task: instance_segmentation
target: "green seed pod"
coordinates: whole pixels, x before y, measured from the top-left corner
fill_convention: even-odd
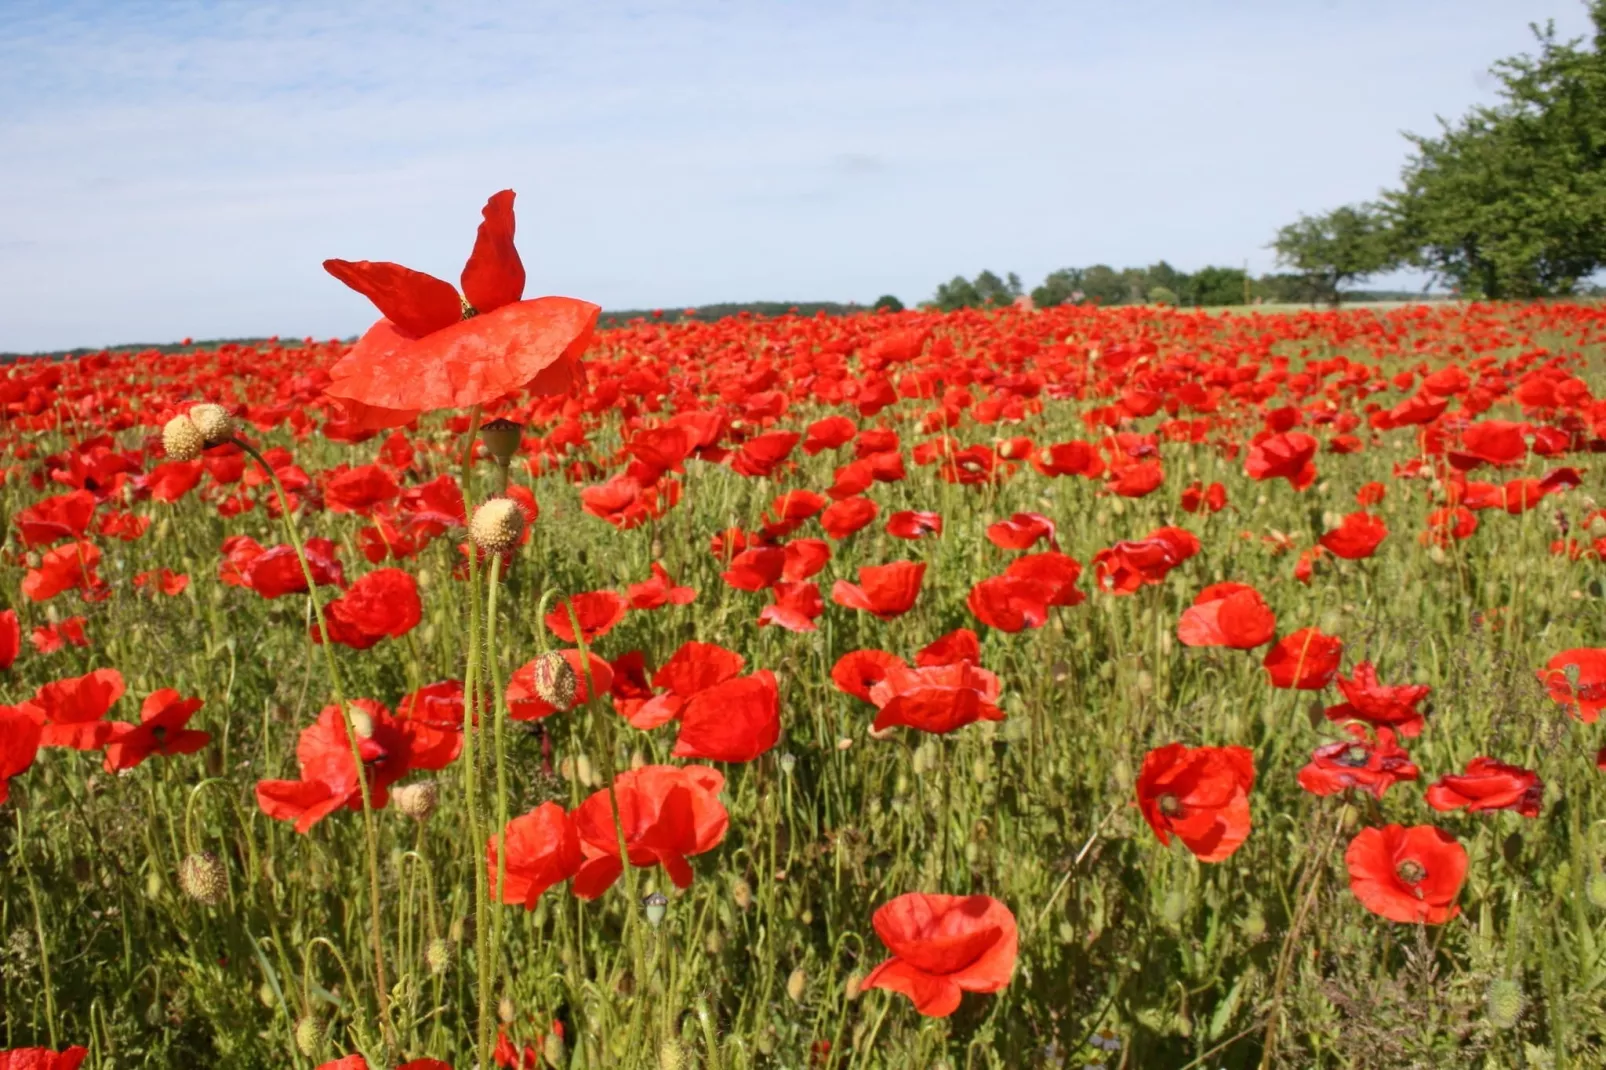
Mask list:
[[[1496,1029],[1507,1030],[1513,1028],[1521,1018],[1525,1004],[1525,998],[1520,985],[1515,981],[1507,979],[1496,979],[1489,984],[1486,995],[1486,1004],[1489,1023]]]
[[[227,876],[225,867],[215,854],[208,852],[199,852],[187,856],[181,861],[178,872],[178,883],[183,893],[193,900],[209,906],[218,904],[227,894]]]
[[[325,1040],[325,1027],[322,1021],[314,1014],[309,1013],[302,1016],[297,1020],[294,1031],[294,1037],[297,1050],[303,1055],[309,1058],[315,1057],[322,1050]]]
[[[671,1036],[665,1038],[660,1046],[658,1054],[658,1062],[659,1070],[684,1070],[688,1065],[685,1049],[678,1038]]]
[[[431,974],[437,976],[443,974],[451,964],[451,946],[446,940],[437,937],[429,941],[425,950],[425,962]]]

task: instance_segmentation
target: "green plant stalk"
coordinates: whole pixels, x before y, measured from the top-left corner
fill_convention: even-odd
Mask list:
[[[491,559],[486,617],[486,659],[490,670],[494,708],[494,738],[496,781],[497,830],[504,837],[509,822],[505,748],[505,723],[507,719],[507,706],[501,678],[496,640],[498,597],[500,587],[502,554],[492,554]],[[500,952],[506,909],[504,898],[507,851],[504,838],[497,854],[496,880],[493,897],[493,927],[490,953],[492,962],[487,981],[482,981],[482,1000],[488,984],[493,995],[501,960]]]
[[[17,806],[16,811],[18,834],[16,852],[24,872],[34,916],[35,932],[39,950],[42,982],[46,1005],[47,1028],[50,1044],[53,1049],[59,1046],[57,1030],[53,979],[48,944],[46,939],[41,906],[36,882],[26,856],[22,806]]]
[[[381,919],[382,901],[380,893],[378,835],[373,812],[371,793],[349,707],[340,680],[332,645],[315,578],[310,568],[286,493],[274,469],[254,447],[237,436],[231,439],[262,468],[275,490],[286,535],[295,552],[308,588],[308,597],[315,617],[330,683],[341,714],[343,726],[352,757],[361,800],[368,869],[371,950],[376,981],[376,996],[381,1030],[388,1040],[392,1032],[389,1017],[389,989],[385,969]]]

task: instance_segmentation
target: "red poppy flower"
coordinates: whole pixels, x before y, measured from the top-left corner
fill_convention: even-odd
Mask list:
[[[1426,519],[1427,530],[1420,533],[1419,539],[1424,545],[1431,544],[1443,547],[1450,545],[1452,540],[1463,540],[1472,536],[1478,528],[1478,519],[1471,510],[1463,506],[1433,510]]]
[[[813,456],[827,449],[837,449],[851,440],[857,432],[857,427],[849,417],[838,415],[819,419],[808,426],[802,448],[807,455]]]
[[[1299,432],[1257,435],[1251,446],[1245,467],[1245,474],[1256,481],[1284,477],[1295,490],[1304,491],[1316,480],[1316,468],[1312,461],[1319,447],[1318,441],[1312,436]]]
[[[1240,650],[1253,649],[1271,640],[1275,634],[1276,618],[1256,588],[1243,584],[1227,582],[1207,586],[1195,599],[1193,605],[1183,612],[1178,622],[1177,635],[1182,644],[1194,647],[1220,646]]]
[[[168,461],[157,466],[136,481],[155,501],[172,504],[179,501],[198,485],[205,472],[205,466],[199,461]]]
[[[78,1070],[88,1055],[87,1047],[73,1046],[59,1052],[40,1047],[13,1049],[9,1051],[0,1051],[0,1070]]]
[[[1474,757],[1461,775],[1447,774],[1426,789],[1425,799],[1432,808],[1442,811],[1452,811],[1464,808],[1471,812],[1508,809],[1528,818],[1538,818],[1543,800],[1543,784],[1534,771],[1500,762],[1486,757]]]
[[[465,711],[463,682],[456,680],[447,680],[426,685],[407,695],[398,703],[396,714],[398,718],[416,720],[435,727],[458,727],[462,725]]]
[[[663,566],[657,562],[651,562],[652,578],[642,583],[628,585],[627,596],[630,608],[637,610],[652,610],[668,605],[688,605],[696,599],[697,593],[693,588],[676,585]]]
[[[613,793],[618,798],[618,816],[630,864],[640,867],[661,865],[677,888],[689,887],[694,876],[686,858],[710,851],[723,841],[729,817],[718,796],[724,785],[724,776],[712,767],[650,765],[620,773],[614,780]],[[584,858],[573,884],[574,893],[582,899],[595,899],[616,881],[622,871],[614,807],[605,788],[588,797],[573,814]]]
[[[1363,828],[1350,843],[1344,855],[1353,894],[1368,910],[1390,920],[1407,923],[1443,924],[1460,913],[1454,900],[1458,897],[1467,867],[1467,852],[1451,835],[1433,826],[1404,827],[1392,824],[1381,828]]]
[[[934,534],[939,536],[942,532],[942,517],[934,512],[901,511],[893,514],[889,517],[885,530],[894,537],[911,540]]]
[[[1090,478],[1097,478],[1105,472],[1105,461],[1093,445],[1085,441],[1074,440],[1039,448],[1032,458],[1032,465],[1045,476],[1081,475]]]
[[[948,633],[924,647],[916,654],[915,663],[917,667],[942,666],[966,662],[979,665],[981,660],[980,642],[976,633],[967,628],[960,628]]]
[[[41,738],[41,723],[26,710],[0,705],[0,805],[9,799],[9,780],[30,768],[35,759]]]
[[[861,567],[858,573],[860,582],[856,584],[841,580],[835,582],[832,589],[832,601],[847,608],[869,611],[882,620],[890,620],[908,611],[918,597],[926,567],[924,562],[898,561],[883,565]]]
[[[11,668],[21,650],[21,630],[18,615],[14,609],[0,610],[0,671],[5,671]]]
[[[1245,747],[1189,747],[1179,742],[1148,751],[1137,779],[1136,794],[1141,811],[1162,844],[1170,844],[1173,834],[1202,862],[1220,862],[1234,853],[1250,833],[1251,819],[1248,795],[1254,783],[1253,753]]]
[[[87,534],[98,502],[95,495],[86,490],[77,491],[48,497],[16,512],[15,520],[23,546],[30,549],[65,539],[78,539]]]
[[[1452,467],[1468,472],[1486,463],[1497,466],[1519,466],[1527,456],[1527,445],[1521,424],[1498,420],[1489,420],[1466,426],[1462,432],[1462,449],[1448,451],[1447,458]]]
[[[400,427],[421,412],[484,405],[527,388],[539,394],[566,392],[576,372],[578,359],[590,341],[600,309],[591,303],[558,296],[521,300],[526,276],[514,245],[514,191],[504,189],[487,200],[473,250],[461,276],[462,296],[446,281],[388,262],[326,260],[323,267],[333,276],[371,299],[383,316],[329,371],[328,395],[344,403],[356,424],[367,428]]]
[[[996,706],[1002,687],[997,676],[967,660],[949,664],[938,664],[912,668],[899,661],[886,664],[882,678],[868,689],[869,700],[879,709],[873,727],[877,731],[901,725],[936,734],[945,734],[980,720],[1003,721],[1005,714]]]
[[[741,673],[745,661],[740,655],[717,645],[687,640],[652,677],[653,686],[666,689],[663,693],[654,696],[627,715],[628,722],[634,727],[646,730],[658,727],[680,717],[686,702],[699,693],[731,680]]]
[[[760,591],[780,581],[787,562],[785,549],[773,546],[755,546],[738,552],[731,560],[729,567],[721,574],[724,581],[735,589],[752,592]]]
[[[371,464],[336,472],[324,482],[324,501],[331,512],[370,515],[374,508],[398,497],[402,490],[389,472],[377,465]]]
[[[1263,664],[1273,687],[1303,690],[1319,690],[1326,687],[1337,673],[1343,647],[1341,639],[1323,634],[1318,628],[1305,628],[1290,634],[1277,642],[1266,654]]]
[[[759,435],[745,442],[730,459],[730,467],[739,474],[752,478],[769,476],[785,461],[802,436],[795,431],[774,431]]]
[[[1041,539],[1046,539],[1051,547],[1056,547],[1056,527],[1051,519],[1036,513],[1015,513],[1007,520],[992,524],[986,530],[986,537],[997,547],[1007,550],[1025,550]]]
[[[1004,988],[1012,977],[1019,947],[1016,920],[1005,904],[984,895],[958,896],[910,893],[895,898],[878,909],[871,919],[876,932],[893,957],[877,966],[863,981],[861,988],[894,990],[908,996],[923,1017],[947,1017],[959,1007],[962,992],[992,993]]]
[[[102,719],[124,693],[124,681],[117,669],[100,669],[81,676],[45,684],[20,708],[44,724],[39,745],[65,747],[81,750],[100,749],[114,734],[117,726]]]
[[[369,649],[387,636],[397,638],[409,633],[422,619],[422,606],[415,578],[403,569],[385,568],[364,575],[339,597],[324,608],[331,641],[358,650]],[[322,643],[321,634],[315,622],[310,629],[314,643]]]
[[[248,563],[241,568],[233,563],[236,555],[231,553],[225,562],[225,566],[237,568],[243,584],[269,600],[307,591],[306,576],[292,546],[280,544],[249,556],[249,547],[241,545],[238,549],[241,556],[248,556]],[[314,582],[320,585],[342,585],[344,581],[343,567],[336,557],[335,544],[328,538],[313,538],[305,540],[304,551]],[[227,540],[224,547],[227,554],[232,540]]]
[[[1298,783],[1306,790],[1318,796],[1327,796],[1353,788],[1368,792],[1378,798],[1397,781],[1418,779],[1419,771],[1405,751],[1397,746],[1393,730],[1385,726],[1375,728],[1375,741],[1368,741],[1368,726],[1351,723],[1345,727],[1353,739],[1324,745],[1314,750],[1311,761],[1298,773]]]
[[[1157,490],[1165,480],[1162,465],[1157,460],[1113,465],[1109,471],[1110,478],[1106,485],[1110,491],[1122,497],[1141,498]]]
[[[1380,683],[1374,665],[1368,661],[1356,664],[1350,678],[1338,677],[1338,687],[1347,702],[1327,708],[1327,719],[1337,722],[1357,720],[1375,725],[1392,727],[1408,738],[1419,736],[1424,723],[1424,716],[1416,707],[1432,690],[1427,685],[1385,685]]]
[[[107,745],[104,767],[108,773],[135,768],[154,753],[165,757],[196,753],[211,741],[210,733],[188,729],[186,725],[192,716],[204,703],[200,698],[183,699],[177,690],[169,688],[153,692],[142,702],[139,725],[118,724]]]
[[[332,705],[323,708],[316,722],[301,733],[297,748],[300,780],[259,780],[256,791],[259,808],[272,819],[294,821],[296,832],[305,834],[312,826],[343,807],[359,811],[362,806],[359,774],[339,707]],[[367,699],[355,699],[349,704],[364,775],[369,782],[371,802],[376,810],[388,803],[388,787],[414,769],[442,769],[457,757],[462,745],[461,733],[414,720],[394,718],[381,704]]]
[[[1546,686],[1553,701],[1569,705],[1572,716],[1587,724],[1595,724],[1606,701],[1606,648],[1575,648],[1555,654],[1538,673],[1539,681]]]
[[[1385,499],[1387,487],[1383,484],[1378,482],[1368,482],[1360,487],[1356,494],[1356,501],[1364,509],[1380,503]]]
[[[676,757],[728,762],[747,762],[770,750],[779,738],[780,729],[778,685],[770,670],[761,670],[750,676],[730,679],[693,693],[679,710],[680,730],[672,754]]]
[[[1170,570],[1198,553],[1201,544],[1195,535],[1183,529],[1164,526],[1140,540],[1124,540],[1107,549],[1099,551],[1093,558],[1097,586],[1100,590],[1119,595],[1131,594],[1144,586],[1162,583]]]
[[[1208,488],[1204,488],[1200,481],[1196,481],[1183,491],[1180,504],[1185,511],[1192,513],[1204,511],[1211,513],[1218,512],[1225,507],[1227,499],[1225,487],[1219,482],[1212,482]]]
[[[83,589],[87,593],[103,586],[96,570],[102,553],[94,544],[80,540],[57,547],[45,553],[38,569],[29,569],[21,584],[21,591],[30,601],[44,602],[68,590]]]
[[[536,670],[540,659],[533,659],[515,670],[506,688],[505,695],[509,718],[522,721],[538,720],[560,711],[541,697],[536,682]],[[558,651],[575,674],[576,683],[572,709],[588,703],[593,694],[603,694],[612,690],[614,673],[612,665],[590,650],[583,659],[579,650],[571,648]]]
[[[830,559],[831,551],[829,544],[819,539],[797,539],[783,546],[783,565],[780,580],[791,583],[803,581],[819,572]]]
[[[502,835],[492,836],[486,845],[489,888],[497,888],[498,853],[504,840],[507,844],[507,856],[503,878],[501,901],[509,904],[522,903],[527,910],[533,910],[540,896],[550,887],[574,876],[583,861],[578,831],[573,821],[557,803],[548,801],[523,816],[509,820]]]
[[[564,643],[577,643],[573,620],[578,622],[586,643],[590,644],[605,635],[624,619],[630,608],[629,600],[612,589],[583,593],[560,601],[544,618],[547,628]],[[572,605],[574,620],[569,616]]]
[[[758,622],[760,626],[775,625],[791,632],[812,632],[817,630],[816,620],[824,613],[824,603],[817,584],[813,582],[783,582],[776,583],[771,589],[774,601],[761,610]]]
[[[59,651],[69,644],[76,647],[84,648],[90,645],[84,630],[86,622],[80,615],[66,619],[56,626],[42,626],[34,628],[30,634],[29,639],[39,654],[46,655]]]
[[[187,589],[189,582],[189,575],[174,572],[168,568],[164,567],[158,570],[147,571],[136,574],[133,581],[136,588],[142,589],[152,587],[168,597],[175,597]]]
[[[903,660],[887,652],[873,649],[849,651],[837,660],[831,672],[831,678],[837,688],[866,702],[872,702],[871,691],[875,685],[885,680],[891,667],[905,665]]]
[[[821,527],[830,539],[841,540],[869,525],[878,516],[879,508],[873,500],[860,496],[853,496],[835,502],[820,514]]]
[[[1363,511],[1345,515],[1341,526],[1322,535],[1319,540],[1322,546],[1340,558],[1355,560],[1370,557],[1388,533],[1387,525],[1380,519]]]
[[[1051,583],[1023,576],[1007,574],[982,580],[974,585],[967,597],[967,608],[981,623],[1005,632],[1018,632],[1024,629],[1041,627],[1046,623],[1051,600],[1056,589]]]

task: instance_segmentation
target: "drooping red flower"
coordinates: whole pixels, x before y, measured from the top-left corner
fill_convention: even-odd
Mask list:
[[[526,275],[514,245],[514,192],[506,189],[487,200],[473,250],[461,276],[462,296],[446,281],[388,262],[325,260],[324,269],[371,300],[383,316],[330,371],[326,393],[344,404],[355,423],[367,428],[400,427],[425,410],[468,409],[526,389],[538,394],[566,392],[577,372],[579,358],[591,339],[600,309],[591,303],[558,296],[521,300]]]
[[[1278,641],[1266,654],[1263,664],[1272,686],[1285,689],[1320,690],[1330,683],[1338,671],[1343,645],[1341,639],[1323,634],[1319,628],[1309,627],[1292,633]]]
[[[124,679],[117,669],[99,669],[79,677],[60,680],[43,685],[21,708],[43,724],[40,746],[58,746],[81,750],[95,750],[103,747],[116,731],[116,725],[102,719],[124,693]]]
[[[504,692],[509,718],[522,721],[538,720],[561,711],[541,697],[536,678],[539,659],[533,659],[514,671]],[[574,673],[576,681],[573,708],[584,705],[593,696],[608,693],[613,685],[613,666],[589,649],[585,658],[575,647],[558,651]]]
[[[959,628],[940,637],[917,652],[914,663],[918,667],[943,666],[966,662],[979,665],[981,660],[980,642],[977,634],[968,628]]]
[[[1393,731],[1385,726],[1375,728],[1375,741],[1368,740],[1368,726],[1351,723],[1345,726],[1352,739],[1327,744],[1315,749],[1311,761],[1298,773],[1298,781],[1302,788],[1318,796],[1332,795],[1352,788],[1365,791],[1380,799],[1385,791],[1397,781],[1418,779],[1419,771],[1406,752],[1397,745]]]
[[[1424,726],[1424,715],[1416,707],[1432,691],[1428,685],[1385,685],[1380,682],[1374,664],[1360,661],[1354,668],[1350,678],[1338,677],[1338,687],[1347,702],[1326,708],[1327,719],[1337,722],[1357,720],[1374,725],[1391,727],[1407,738],[1416,738]]]
[[[897,561],[887,564],[859,568],[859,583],[855,584],[842,580],[835,581],[832,590],[832,601],[847,608],[869,611],[882,620],[890,620],[908,611],[913,605],[919,594],[926,567],[924,562]]]
[[[734,589],[752,592],[760,591],[781,581],[787,562],[785,550],[781,547],[762,545],[742,550],[731,559],[729,566],[721,575],[723,580]]]
[[[1345,516],[1341,526],[1322,535],[1319,541],[1323,547],[1338,557],[1353,560],[1363,559],[1371,556],[1388,533],[1387,525],[1377,517],[1365,512],[1355,512]]]
[[[875,931],[894,957],[878,965],[862,982],[862,989],[886,989],[907,995],[923,1017],[947,1017],[959,1007],[963,992],[991,993],[1003,989],[1012,978],[1018,951],[1018,932],[1014,916],[1001,901],[982,895],[962,897],[909,892],[879,907],[872,920]]]
[[[1429,806],[1439,811],[1452,811],[1464,808],[1471,812],[1508,809],[1528,818],[1538,818],[1542,804],[1544,786],[1534,771],[1481,756],[1471,759],[1462,775],[1446,774],[1426,789],[1425,798]]]
[[[1012,581],[1037,585],[1036,591],[1044,596],[1044,604],[1049,607],[1073,607],[1085,601],[1086,596],[1077,586],[1081,573],[1081,563],[1056,549],[1034,554],[1028,554],[1015,558],[1005,570],[1004,577]]]
[[[1144,817],[1162,844],[1170,844],[1173,834],[1202,862],[1219,862],[1232,855],[1250,834],[1251,818],[1248,797],[1254,781],[1253,752],[1237,746],[1190,748],[1177,742],[1147,752],[1137,780],[1135,795]]]
[[[1258,435],[1251,445],[1245,468],[1245,474],[1256,481],[1284,477],[1295,490],[1304,491],[1316,480],[1316,470],[1313,459],[1319,448],[1319,442],[1313,437],[1300,431]]]
[[[1184,611],[1178,622],[1177,636],[1184,645],[1195,647],[1219,646],[1241,650],[1253,649],[1271,640],[1275,634],[1276,618],[1258,591],[1253,586],[1232,582],[1209,585],[1195,598],[1193,605]]]
[[[305,834],[312,826],[341,808],[360,810],[362,806],[359,772],[339,707],[331,704],[322,710],[316,722],[301,733],[297,748],[300,780],[260,780],[255,791],[260,809],[272,819],[294,821],[296,832]],[[442,769],[456,758],[462,746],[462,733],[416,720],[395,718],[380,704],[366,698],[349,702],[353,730],[374,809],[383,808],[388,802],[388,787],[414,769]]]
[[[363,575],[344,593],[324,608],[331,641],[358,650],[369,649],[385,637],[399,638],[413,629],[422,620],[422,606],[415,577],[402,569],[386,568]],[[314,642],[322,642],[320,631],[315,622],[310,629]]]
[[[1050,602],[1053,592],[1052,586],[1042,581],[1008,573],[985,579],[974,585],[967,597],[967,608],[981,623],[1005,632],[1018,632],[1026,628],[1042,627],[1047,621]]]
[[[1538,671],[1538,679],[1547,687],[1550,698],[1569,707],[1572,716],[1587,724],[1595,724],[1606,701],[1606,648],[1575,648],[1560,652],[1549,659],[1545,668]]]
[[[107,744],[104,767],[107,772],[118,772],[136,767],[155,753],[165,757],[196,753],[211,741],[210,733],[186,728],[190,718],[205,703],[199,698],[184,699],[176,689],[164,688],[149,695],[141,705],[139,725],[117,724]]]
[[[630,609],[629,601],[614,590],[601,590],[581,594],[560,600],[544,619],[549,630],[562,641],[568,643],[577,642],[573,620],[578,620],[580,630],[587,644],[593,643],[622,621]],[[571,620],[571,606],[574,616]]]
[[[652,577],[645,582],[628,585],[627,596],[630,608],[637,610],[652,610],[668,605],[688,605],[696,599],[697,592],[689,587],[677,586],[661,563],[651,562]]]
[[[31,767],[40,745],[41,725],[38,719],[23,709],[0,705],[0,805],[9,799],[9,780]]]
[[[508,846],[500,901],[509,904],[522,903],[527,910],[533,910],[541,895],[550,887],[575,876],[583,860],[578,831],[573,821],[558,803],[548,801],[523,816],[509,820],[502,835],[492,836],[487,845],[488,881],[494,895],[497,887],[498,853],[504,840]]]
[[[918,539],[930,535],[942,535],[942,517],[934,512],[898,511],[890,516],[885,528],[886,532],[895,537],[910,540]]]
[[[1002,686],[996,675],[966,659],[950,664],[937,664],[911,668],[899,661],[886,664],[883,678],[869,688],[869,699],[879,710],[872,728],[879,731],[895,726],[904,726],[935,734],[945,734],[980,720],[1003,721],[1005,715],[996,705]]]
[[[728,825],[728,815],[718,796],[725,783],[722,773],[708,766],[677,767],[650,765],[617,774],[612,790],[618,801],[618,817],[630,863],[641,868],[660,864],[677,888],[689,887],[694,876],[686,858],[712,850],[722,842]],[[610,790],[602,789],[587,798],[573,814],[584,858],[573,884],[574,893],[582,899],[595,899],[617,880],[623,869]]]
[[[1405,923],[1443,924],[1460,913],[1456,903],[1467,869],[1467,852],[1453,836],[1433,826],[1404,827],[1392,824],[1381,828],[1364,828],[1353,839],[1344,853],[1352,892],[1366,909],[1387,919]]]

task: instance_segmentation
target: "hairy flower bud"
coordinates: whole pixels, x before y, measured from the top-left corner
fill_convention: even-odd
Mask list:
[[[191,461],[200,457],[206,444],[205,437],[188,415],[180,415],[169,420],[163,428],[162,437],[164,452],[171,459],[177,461]]]
[[[427,819],[436,810],[439,800],[439,788],[435,781],[426,780],[399,786],[391,790],[391,797],[397,808],[402,814],[420,821]]]
[[[208,906],[218,904],[224,897],[227,890],[227,877],[225,867],[216,855],[209,852],[199,852],[188,855],[181,861],[178,871],[178,881],[181,891],[190,898]]]
[[[314,1014],[309,1013],[300,1017],[295,1024],[294,1035],[297,1050],[303,1055],[309,1058],[315,1057],[321,1050],[324,1044],[325,1036],[324,1023]]]
[[[496,498],[484,502],[475,512],[470,524],[470,538],[478,548],[489,553],[503,553],[517,546],[524,529],[524,516],[516,502],[506,498]]]
[[[231,438],[235,432],[235,423],[232,416],[222,406],[211,403],[202,403],[192,407],[188,415],[190,420],[202,436],[207,445],[215,445]]]
[[[450,944],[444,939],[438,937],[429,941],[425,950],[425,961],[432,976],[438,976],[444,973],[451,963],[451,951]]]
[[[1486,994],[1486,1004],[1489,1022],[1497,1029],[1505,1030],[1513,1028],[1521,1018],[1525,1003],[1523,991],[1517,982],[1507,979],[1495,979],[1488,987]]]
[[[578,689],[578,676],[569,661],[560,652],[550,651],[535,659],[533,673],[535,690],[540,699],[559,710],[567,710],[573,705]]]

